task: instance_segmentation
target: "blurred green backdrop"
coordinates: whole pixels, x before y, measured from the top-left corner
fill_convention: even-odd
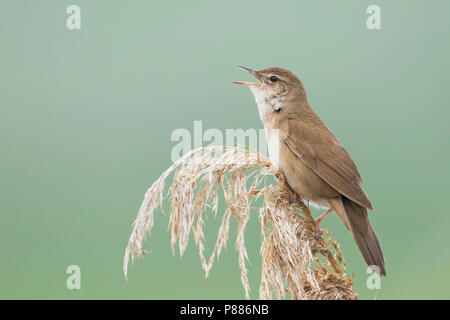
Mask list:
[[[450,268],[448,195],[450,174],[449,121],[450,82],[449,1],[443,1],[288,1],[195,1],[183,2],[55,0],[28,1],[11,0],[0,3],[0,111],[0,150],[1,154],[0,205],[0,298],[125,299],[243,298],[234,240],[234,229],[227,249],[213,269],[209,280],[204,278],[197,251],[192,242],[182,259],[171,254],[167,229],[168,215],[156,214],[154,231],[144,246],[153,252],[130,266],[128,283],[122,273],[122,261],[125,247],[144,192],[170,164],[171,132],[177,128],[193,129],[193,120],[203,120],[203,128],[262,128],[250,90],[233,85],[230,81],[251,79],[235,65],[259,68],[278,66],[290,69],[303,80],[312,106],[334,132],[352,156],[363,177],[365,189],[377,209],[369,215],[384,249],[388,275],[377,293],[366,288],[366,267],[350,235],[335,214],[324,222],[341,244],[348,269],[355,272],[355,286],[363,299],[449,298]],[[250,259],[249,272],[253,298],[257,298],[260,278],[260,227],[256,214],[251,220],[246,236]],[[366,9],[371,3],[381,6],[382,30],[369,31],[366,26]],[[81,6],[82,29],[71,31],[66,28],[66,9],[71,3]],[[66,290],[66,267],[73,264],[81,266],[81,290]],[[211,248],[220,219],[210,216],[206,235]]]

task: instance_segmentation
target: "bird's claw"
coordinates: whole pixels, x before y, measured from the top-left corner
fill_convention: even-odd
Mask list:
[[[322,236],[322,231],[319,225],[320,224],[316,222],[316,227],[315,229],[316,233],[316,237],[318,238]]]

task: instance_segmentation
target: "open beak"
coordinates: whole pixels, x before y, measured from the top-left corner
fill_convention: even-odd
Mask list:
[[[258,72],[248,68],[242,66],[238,66],[238,68],[248,72],[254,76],[255,76],[258,81],[258,83],[251,82],[233,81],[233,83],[241,85],[254,86],[255,86],[259,85],[262,81],[262,76],[258,74]]]

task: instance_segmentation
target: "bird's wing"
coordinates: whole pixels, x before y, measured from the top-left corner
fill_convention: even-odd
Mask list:
[[[299,121],[293,119],[289,119],[289,132],[284,142],[295,155],[302,160],[305,165],[310,168],[325,181],[343,195],[364,207],[369,209],[373,209],[372,204],[364,192],[361,187],[361,178],[354,163],[346,151],[340,144],[331,132],[324,126],[324,130],[319,131],[312,129]]]

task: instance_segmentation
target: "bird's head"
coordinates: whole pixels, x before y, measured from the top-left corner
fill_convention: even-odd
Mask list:
[[[239,68],[248,72],[254,76],[258,82],[249,82],[235,81],[234,83],[248,86],[254,95],[259,108],[264,114],[289,112],[291,108],[294,108],[300,102],[306,102],[306,93],[302,84],[298,77],[288,70],[282,68],[274,67],[264,69],[256,71],[248,68],[239,66]]]

